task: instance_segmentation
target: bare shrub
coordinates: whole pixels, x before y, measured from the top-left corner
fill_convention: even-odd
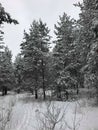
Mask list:
[[[80,103],[77,101],[75,104],[75,106],[72,119],[72,125],[70,125],[65,119],[65,125],[71,130],[78,130],[80,125],[81,120],[82,122],[83,116],[83,112],[82,114]],[[78,118],[78,114],[81,114],[81,118],[80,115]]]
[[[47,102],[46,104],[45,102],[46,110],[45,112],[37,111],[37,119],[39,124],[39,128],[37,129],[42,130],[58,130],[56,129],[61,130],[63,129],[63,124],[65,124],[61,122],[64,120],[65,114],[67,107],[63,107],[63,109],[62,111],[62,107],[58,106],[53,102]]]

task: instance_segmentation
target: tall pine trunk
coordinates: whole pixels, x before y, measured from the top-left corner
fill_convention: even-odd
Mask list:
[[[44,73],[43,76],[43,98],[45,101],[46,97],[45,89],[44,78]]]
[[[96,91],[96,96],[97,100],[96,103],[98,106],[98,82],[97,80]]]
[[[38,99],[38,93],[36,87],[35,90],[35,99]]]
[[[7,88],[8,87],[4,86],[2,88],[2,96],[7,95]]]
[[[44,67],[44,63],[42,58],[42,82],[43,94],[43,99],[45,100],[46,99],[46,95],[45,90],[46,89],[45,86],[45,78]]]
[[[37,82],[36,80],[35,91],[35,99],[38,99],[38,95],[37,86]]]
[[[77,83],[76,88],[77,86],[76,90],[77,88],[76,93],[78,96],[79,92],[79,87]]]
[[[36,81],[35,88],[35,99],[38,99],[38,92],[37,87],[38,89],[38,82],[37,84],[38,80],[38,76],[36,72],[35,83]]]
[[[61,100],[61,90],[60,86],[57,86],[57,99],[60,100]]]
[[[18,84],[17,88],[18,87],[17,91],[18,95],[20,92],[21,80],[21,75],[19,73],[18,78]]]

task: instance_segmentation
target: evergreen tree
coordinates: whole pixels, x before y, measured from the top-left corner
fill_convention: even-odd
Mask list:
[[[32,24],[30,29],[30,33],[28,35],[25,31],[24,33],[24,37],[25,41],[21,44],[22,53],[24,57],[24,66],[25,70],[24,68],[27,77],[29,77],[26,79],[30,79],[31,83],[30,83],[33,87],[34,85],[35,94],[35,98],[38,98],[38,94],[37,93],[38,87],[42,87],[43,89],[43,95],[45,100],[45,67],[46,65],[45,60],[47,56],[47,54],[49,50],[49,42],[50,38],[49,34],[49,30],[46,24],[44,24],[40,19],[38,22],[34,20]]]
[[[46,64],[47,64],[46,60],[48,57],[49,48],[50,42],[49,30],[47,26],[46,27],[46,23],[45,25],[40,19],[39,24],[39,35],[40,43],[41,57],[40,56],[41,60],[41,66],[40,66],[42,81],[43,95],[44,101],[46,98],[46,93],[45,95],[46,85],[45,83],[46,79],[46,70],[48,69]]]
[[[88,88],[96,88],[94,87],[98,88],[97,86],[98,78],[97,79],[98,75],[98,71],[97,67],[98,61],[98,57],[97,53],[98,47],[97,41],[98,43],[98,15],[97,17],[98,9],[98,1],[96,0],[84,0],[82,4],[79,3],[75,5],[78,6],[81,8],[80,18],[78,22],[80,26],[80,30],[78,42],[80,47],[80,59],[82,62],[82,67],[81,72],[83,73],[84,77],[84,86]],[[98,93],[97,94],[98,96]]]
[[[24,68],[23,67],[23,62],[24,64],[23,59],[22,57],[19,53],[16,57],[14,64],[14,71],[16,82],[16,88],[15,88],[18,93],[19,93],[22,88],[23,84],[23,72]]]
[[[11,59],[11,53],[7,47],[4,47],[3,42],[3,36],[4,32],[2,30],[2,26],[5,22],[6,23],[12,24],[10,23],[18,24],[18,21],[14,19],[10,16],[10,14],[5,11],[4,6],[3,8],[1,2],[0,4],[0,84],[1,82],[0,86],[1,84],[0,88],[2,89],[2,93],[3,95],[7,94],[7,89],[12,89],[12,86],[14,82],[14,77],[12,64]]]
[[[18,24],[18,21],[14,19],[10,16],[10,14],[5,11],[4,6],[3,8],[1,2],[0,5],[0,29],[1,27],[0,32],[0,44],[1,44],[0,48],[4,47],[2,45],[3,36],[1,36],[5,33],[2,31],[2,26],[5,22],[6,23],[12,24],[10,23]]]
[[[71,67],[71,61],[73,64],[73,58],[75,53],[74,46],[73,44],[75,39],[73,34],[75,22],[75,20],[70,18],[67,14],[64,13],[62,17],[60,15],[60,22],[58,22],[58,25],[55,25],[55,33],[57,38],[56,42],[55,40],[56,45],[54,49],[53,55],[54,57],[54,64],[53,66],[55,70],[55,83],[57,90],[56,88],[57,92],[57,97],[60,98],[61,98],[61,92],[62,90],[66,92],[66,97],[68,100],[68,93],[67,89],[74,84],[74,85],[76,84],[76,80],[74,76],[72,76],[70,70],[68,69],[70,65]],[[73,68],[72,70],[74,70]]]
[[[15,83],[14,72],[14,71],[11,58],[12,58],[11,50],[10,52],[8,48],[9,47],[5,47],[4,51],[1,56],[0,59],[0,84],[1,86],[0,87],[2,91],[2,95],[6,95],[7,93],[8,88],[10,90],[12,90]]]

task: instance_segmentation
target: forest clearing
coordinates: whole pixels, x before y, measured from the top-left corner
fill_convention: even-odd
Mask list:
[[[27,2],[26,0],[8,0],[8,2],[5,0],[0,0],[0,130],[98,130],[98,62],[98,0],[71,0],[67,1],[63,0],[43,0],[31,0]]]
[[[50,129],[56,130],[60,130],[58,129],[65,130],[63,129],[70,130],[97,130],[98,126],[98,122],[97,124],[98,118],[98,107],[93,104],[91,104],[95,101],[93,99],[90,101],[84,98],[80,100],[71,102],[67,101],[68,102],[56,101],[36,101],[32,95],[33,94],[28,93],[24,93],[22,94],[16,94],[14,98],[12,94],[7,96],[8,97],[3,97],[3,99],[0,96],[0,105],[3,100],[3,105],[4,104],[0,109],[0,116],[1,114],[3,115],[3,119],[0,124],[0,129],[2,129],[3,130],[2,125],[3,123],[3,128],[5,124],[5,130],[48,130],[52,130]],[[8,109],[10,112],[10,114],[8,114]],[[8,121],[8,117],[9,115],[9,119]],[[5,105],[6,103],[6,106],[3,106]],[[9,103],[11,103],[12,101],[12,104]],[[53,127],[54,125],[54,129]]]

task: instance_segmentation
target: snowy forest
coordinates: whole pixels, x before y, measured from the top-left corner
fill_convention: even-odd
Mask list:
[[[16,57],[14,63],[12,60],[12,53],[8,46],[4,42],[4,33],[3,28],[5,23],[10,24],[14,24],[16,27],[19,23],[18,19],[13,19],[0,2],[0,130],[98,130],[98,70],[98,5],[98,0],[83,0],[82,4],[79,2],[72,5],[80,9],[79,19],[77,20],[73,18],[62,12],[62,15],[58,17],[57,23],[54,23],[54,30],[55,40],[51,40],[50,30],[47,24],[43,22],[41,18],[38,20],[34,19],[31,24],[28,32],[24,31],[24,36],[20,46],[21,51]]]

